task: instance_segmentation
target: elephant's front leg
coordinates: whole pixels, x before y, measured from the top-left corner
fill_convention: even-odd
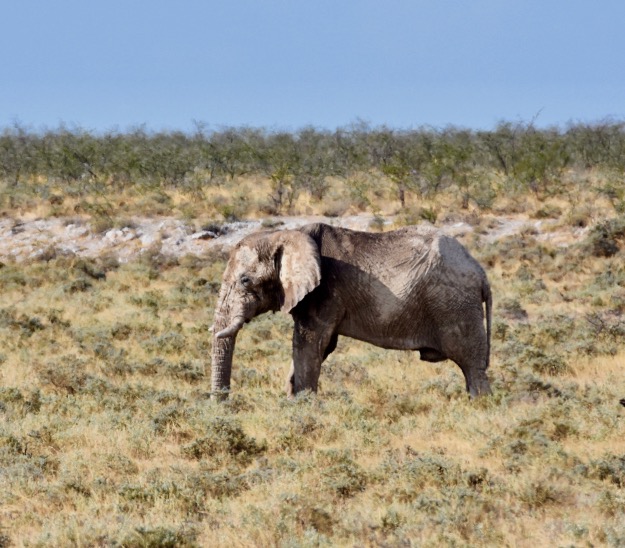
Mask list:
[[[333,339],[333,330],[319,322],[304,322],[296,321],[293,336],[293,359],[290,377],[287,383],[287,395],[291,397],[303,390],[317,391],[321,365],[326,355],[326,351]]]

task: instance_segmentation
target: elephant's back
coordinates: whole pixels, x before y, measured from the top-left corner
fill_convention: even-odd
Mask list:
[[[348,266],[361,272],[362,276],[374,278],[391,290],[393,294],[401,298],[414,291],[416,285],[430,284],[430,278],[451,277],[473,275],[481,280],[485,275],[480,265],[456,239],[446,235],[439,229],[427,223],[405,227],[392,231],[379,233],[363,232],[321,224],[309,225],[303,228],[318,243],[322,259],[337,267],[336,276],[341,276],[341,269],[346,270]]]
[[[480,264],[458,240],[430,225],[407,226],[404,232],[410,243],[409,259],[406,263],[390,261],[394,265],[395,274],[388,272],[389,284],[395,287],[395,292],[403,302],[418,301],[435,302],[449,298],[464,306],[474,306],[481,310],[482,297],[484,286],[488,284],[486,273]],[[408,266],[407,270],[402,264]]]
[[[481,280],[486,277],[485,271],[480,264],[458,240],[454,238],[441,233],[437,239],[436,244],[436,253],[438,256],[441,264],[446,270],[463,275],[474,274]]]

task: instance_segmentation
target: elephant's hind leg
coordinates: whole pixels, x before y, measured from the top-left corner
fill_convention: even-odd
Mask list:
[[[472,398],[492,394],[486,371],[489,363],[488,348],[485,331],[482,325],[477,323],[462,326],[447,337],[444,346],[445,354],[461,368],[466,382],[466,388]]]
[[[479,362],[473,363],[469,362],[469,365],[465,362],[459,364],[463,372],[466,383],[466,388],[472,398],[480,396],[490,395],[492,393],[485,368],[481,366],[482,360],[477,361]]]

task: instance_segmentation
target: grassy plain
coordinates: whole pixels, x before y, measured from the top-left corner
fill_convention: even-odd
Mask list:
[[[292,212],[343,214],[367,210],[400,223],[462,219],[475,227],[462,239],[488,271],[495,299],[492,368],[493,396],[473,402],[466,397],[461,372],[453,363],[427,364],[411,353],[387,351],[344,338],[323,367],[319,394],[288,402],[282,392],[290,358],[291,318],[277,314],[256,318],[237,338],[231,400],[220,405],[209,400],[210,326],[225,256],[216,252],[205,256],[167,257],[155,251],[121,265],[111,255],[92,260],[48,252],[44,260],[16,263],[6,260],[0,268],[0,546],[500,546],[625,545],[625,410],[618,401],[625,396],[625,274],[624,223],[617,210],[571,176],[569,192],[552,199],[531,195],[495,199],[488,210],[463,209],[454,194],[441,194],[426,202],[411,198],[401,210],[379,180],[331,188],[322,202],[295,201]],[[249,180],[246,188],[226,184],[199,197],[179,194],[111,194],[105,198],[118,217],[93,215],[91,222],[109,226],[133,215],[171,214],[200,221],[220,216],[261,216],[267,182]],[[86,208],[73,199],[43,201],[25,197],[4,208],[4,215],[82,215]],[[532,223],[498,239],[488,238],[501,215],[553,220],[550,230],[563,233],[555,244]]]

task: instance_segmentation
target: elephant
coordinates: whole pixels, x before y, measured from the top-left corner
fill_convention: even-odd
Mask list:
[[[350,230],[322,223],[313,223],[300,228],[257,232],[244,237],[231,252],[224,272],[214,316],[211,379],[211,395],[218,400],[226,398],[230,390],[232,361],[237,332],[254,317],[269,311],[290,313],[294,322],[291,369],[287,381],[287,395],[291,397],[304,390],[317,391],[322,362],[335,350],[339,335],[354,338],[387,349],[418,350],[422,361],[437,362],[450,359],[461,368],[469,395],[473,397],[491,394],[487,371],[490,355],[492,294],[485,271],[458,241],[429,224],[409,226],[392,231],[377,233]]]

